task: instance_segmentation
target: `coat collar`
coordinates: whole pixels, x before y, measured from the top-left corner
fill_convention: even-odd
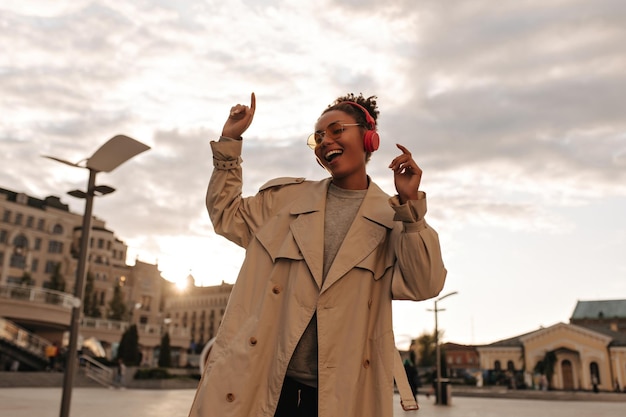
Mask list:
[[[292,233],[311,272],[319,288],[323,291],[333,284],[372,252],[385,237],[388,230],[394,227],[394,212],[389,206],[389,196],[370,180],[370,185],[360,208],[329,270],[325,281],[323,283],[323,255],[325,198],[331,179],[329,178],[312,184],[312,190],[297,200],[291,207],[290,213],[299,217],[291,225]]]
[[[379,186],[369,179],[370,184],[363,203],[357,216],[362,216],[389,229],[393,228],[394,224],[393,218],[394,214],[389,208],[389,196],[379,188]],[[292,206],[290,212],[292,214],[297,215],[319,211],[324,212],[326,198],[319,198],[320,194],[325,196],[330,185],[331,177],[323,180],[313,183],[311,192],[300,198]]]

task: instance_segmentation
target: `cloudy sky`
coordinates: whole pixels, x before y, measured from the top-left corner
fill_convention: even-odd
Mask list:
[[[76,162],[91,155],[111,137],[122,132],[152,147],[109,174],[100,173],[97,182],[114,186],[118,191],[95,202],[94,213],[129,246],[130,261],[158,262],[166,278],[179,281],[191,271],[202,286],[234,281],[244,253],[237,247],[214,234],[204,207],[204,194],[212,168],[209,141],[217,138],[231,105],[248,102],[252,90],[257,96],[257,115],[244,140],[244,194],[249,195],[273,176],[325,177],[304,141],[322,110],[338,96],[350,92],[379,96],[381,147],[369,164],[369,173],[389,194],[394,192],[389,163],[396,154],[395,142],[407,145],[424,171],[422,187],[429,197],[428,222],[438,230],[449,275],[442,295],[458,290],[458,294],[440,303],[439,323],[448,342],[484,344],[569,320],[577,300],[626,299],[626,2],[619,0],[440,1],[436,0],[341,1],[259,0],[216,1],[212,0],[65,1],[5,0],[0,4],[0,186],[40,198],[57,194],[79,214],[84,204],[64,192],[86,186],[87,171],[40,158],[43,153]],[[419,303],[396,302],[394,322],[398,346],[434,327],[433,300]]]

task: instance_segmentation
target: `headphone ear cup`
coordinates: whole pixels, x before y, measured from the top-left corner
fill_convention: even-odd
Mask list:
[[[378,132],[374,130],[367,130],[364,136],[364,147],[367,152],[372,152],[376,151],[379,147],[380,139]]]

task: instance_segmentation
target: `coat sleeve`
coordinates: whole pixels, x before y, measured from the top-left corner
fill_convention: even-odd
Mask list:
[[[254,235],[258,230],[272,214],[276,210],[284,204],[279,197],[282,186],[301,183],[304,178],[278,178],[270,181],[262,187],[256,195],[248,197],[242,197],[242,161],[241,157],[242,141],[228,138],[221,138],[219,142],[211,141],[214,168],[209,183],[206,196],[206,206],[215,231],[241,247],[246,248]]]
[[[410,201],[405,204],[401,205],[397,196],[390,199],[390,203],[395,212],[394,219],[400,224],[392,231],[392,241],[396,259],[394,266],[392,285],[392,295],[394,299],[419,301],[435,297],[443,288],[447,272],[442,259],[440,244],[437,232],[427,224],[424,218],[426,211],[426,195],[420,191],[418,200]]]
[[[213,171],[209,183],[206,196],[206,204],[209,215],[216,233],[221,235],[245,249],[255,231],[262,222],[263,211],[254,210],[255,200],[242,197],[242,173],[241,160],[242,140],[220,139],[220,142],[212,141],[211,146],[213,153]]]

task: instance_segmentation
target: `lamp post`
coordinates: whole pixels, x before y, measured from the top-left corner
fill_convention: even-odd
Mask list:
[[[60,417],[69,417],[72,389],[77,359],[77,347],[82,300],[84,295],[84,284],[87,268],[93,205],[93,200],[95,196],[105,195],[113,192],[114,188],[104,185],[96,187],[96,173],[101,172],[110,172],[129,159],[151,148],[150,147],[127,136],[117,134],[103,145],[89,158],[78,163],[69,162],[65,160],[50,156],[45,157],[67,165],[88,169],[89,173],[87,191],[74,190],[67,193],[72,196],[85,199],[85,207],[82,224],[80,253],[76,273],[74,295],[77,302],[72,309],[66,364],[63,383],[63,392],[60,413]]]
[[[428,310],[430,311],[434,311],[435,317],[435,333],[436,355],[436,404],[442,404],[441,367],[441,357],[439,341],[438,324],[438,311],[445,311],[445,309],[438,309],[438,302],[448,297],[459,293],[456,291],[454,291],[438,298],[434,302],[434,310]]]

